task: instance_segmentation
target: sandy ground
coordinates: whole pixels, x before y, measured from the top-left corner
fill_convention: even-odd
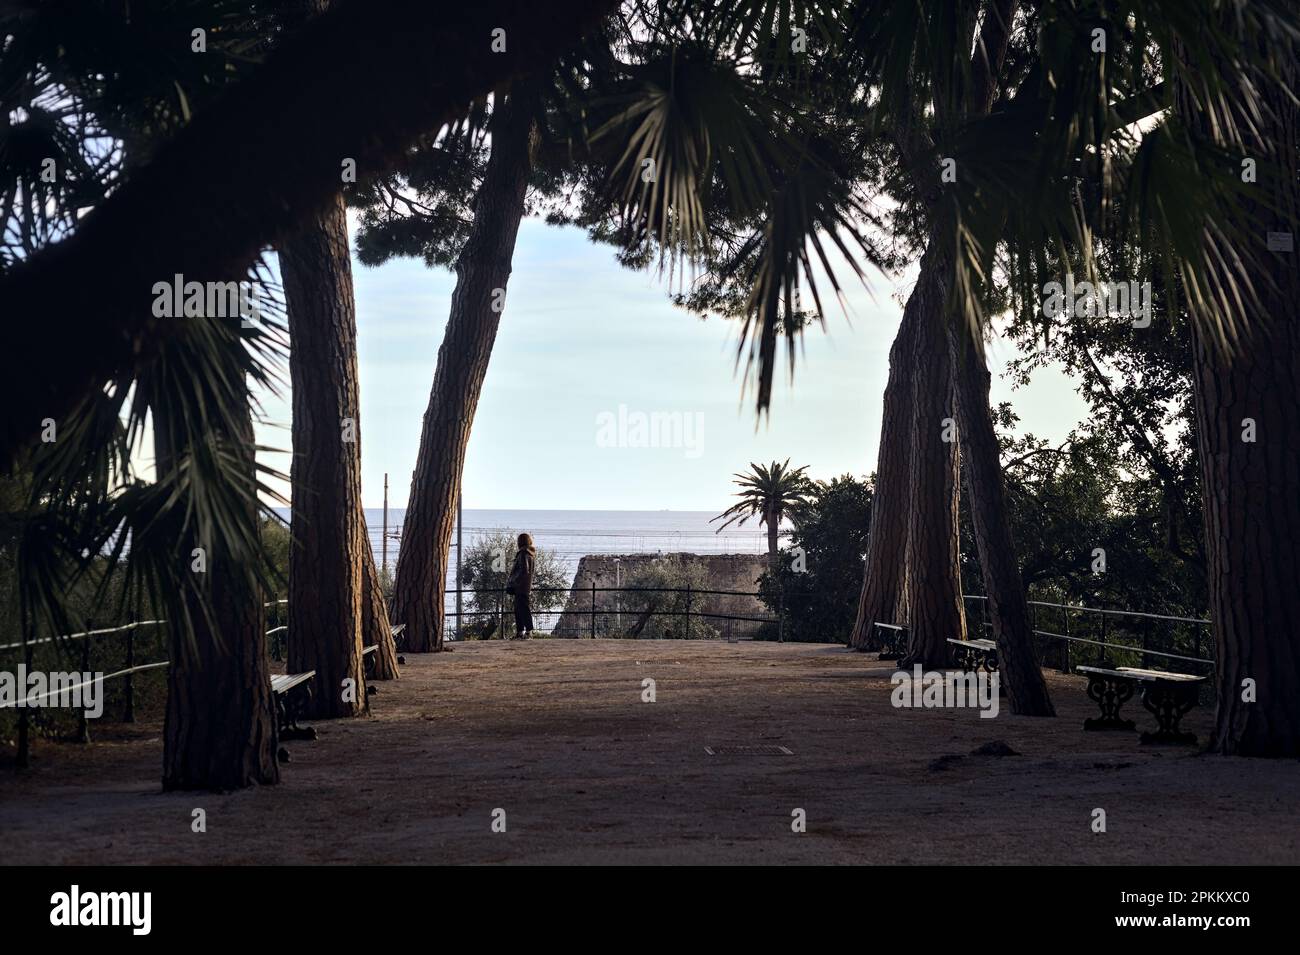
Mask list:
[[[1094,712],[1079,678],[1048,674],[1059,717],[980,719],[973,710],[899,710],[890,705],[889,665],[835,646],[560,640],[461,644],[450,654],[408,656],[401,681],[379,685],[371,718],[318,724],[320,740],[292,743],[281,785],[222,795],[160,793],[160,726],[98,724],[93,745],[43,743],[27,773],[0,770],[0,860],[6,863],[991,863],[1300,863],[1300,763],[1200,756],[1194,749],[1141,747],[1133,734],[1083,733],[1082,720]],[[794,755],[707,755],[705,746],[785,745]],[[1020,755],[972,756],[973,749],[1001,739]],[[1183,725],[1205,738],[1210,714],[1198,708]],[[191,810],[206,809],[207,833],[191,833]],[[1125,709],[1144,729],[1153,719],[1133,700]],[[656,680],[656,703],[641,702],[644,677]],[[791,832],[793,809],[806,810],[807,832]],[[1106,833],[1090,829],[1095,808],[1106,810]],[[492,832],[492,813],[505,809],[507,832]]]

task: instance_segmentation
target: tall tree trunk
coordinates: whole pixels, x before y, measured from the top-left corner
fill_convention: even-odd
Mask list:
[[[1029,609],[1010,529],[998,443],[989,405],[991,376],[986,364],[983,342],[957,323],[950,322],[949,334],[959,430],[970,512],[998,654],[1000,681],[1005,685],[1011,711],[1017,715],[1055,716],[1036,650]]]
[[[277,731],[271,691],[262,593],[249,584],[247,572],[224,557],[219,541],[178,541],[178,559],[190,560],[191,546],[203,546],[207,554],[207,568],[197,586],[206,590],[212,617],[207,616],[197,593],[184,598],[193,627],[188,638],[180,624],[170,626],[162,781],[163,790],[228,790],[278,782]],[[155,408],[155,447],[159,473],[167,473],[178,467],[179,451],[174,445],[165,407]],[[254,479],[253,436],[251,418],[242,434],[235,436],[231,446],[245,453],[249,483]],[[248,505],[238,518],[256,523],[255,495],[250,494]]]
[[[341,4],[291,37],[248,77],[201,111],[135,175],[80,223],[74,235],[36,254],[0,278],[0,316],[43,315],[45,321],[7,321],[5,347],[0,354],[0,469],[9,465],[19,449],[34,440],[45,417],[59,419],[112,376],[130,373],[155,361],[176,320],[152,317],[145,296],[154,283],[180,272],[188,281],[242,280],[261,249],[293,229],[338,190],[341,161],[354,158],[361,177],[376,175],[397,163],[413,141],[464,115],[470,101],[553,65],[557,56],[578,45],[589,28],[618,6],[616,0],[482,0],[454,8],[424,0],[367,0]],[[498,27],[506,32],[506,50],[494,51],[491,36]]]
[[[916,299],[917,324],[912,353],[913,395],[905,591],[909,649],[899,664],[907,669],[917,664],[930,669],[949,666],[952,656],[948,638],[965,639],[965,619],[960,584],[958,523],[959,492],[958,447],[946,329],[949,322],[946,277],[950,267],[933,240],[922,260],[919,276],[908,306]]]
[[[1223,755],[1300,757],[1300,519],[1300,324],[1296,320],[1300,286],[1294,251],[1263,252],[1270,264],[1265,273],[1251,277],[1265,307],[1235,354],[1224,354],[1201,328],[1193,328],[1193,374],[1205,517],[1209,604],[1216,635],[1216,686],[1218,702],[1210,749]],[[1300,190],[1296,156],[1300,155],[1300,111],[1285,91],[1295,90],[1300,74],[1294,59],[1281,63],[1281,76],[1254,76],[1268,109],[1262,118],[1250,117],[1244,155],[1258,157],[1258,181],[1252,186],[1247,209],[1260,231],[1252,240],[1264,246],[1266,231],[1296,234],[1300,220]],[[1205,136],[1214,132],[1188,90],[1176,90],[1176,107]]]
[[[292,402],[291,529],[287,665],[290,672],[316,671],[309,715],[316,718],[353,717],[368,711],[362,655],[362,550],[368,549],[361,506],[360,432],[355,310],[344,199],[337,192],[329,204],[281,242],[279,253],[289,330]]]
[[[363,534],[362,561],[362,598],[361,633],[363,646],[377,646],[373,677],[377,680],[399,679],[397,653],[380,578],[365,528],[364,511],[362,517]]]
[[[908,522],[905,504],[909,494],[913,396],[912,364],[919,298],[912,296],[908,302],[890,353],[890,368],[883,401],[882,424],[866,558],[857,615],[849,645],[858,650],[875,650],[881,647],[874,628],[876,623],[905,624],[901,599],[905,576]]]
[[[767,536],[769,564],[769,571],[774,582],[778,579],[779,563],[779,536],[780,514],[769,510],[765,516],[764,520]]]
[[[484,178],[476,196],[473,226],[456,265],[457,281],[452,298],[450,316],[439,355],[404,522],[396,572],[393,618],[406,625],[410,650],[420,652],[442,650],[447,565],[466,450],[477,404],[498,329],[537,138],[531,99],[513,93],[497,110],[491,122],[491,153]]]

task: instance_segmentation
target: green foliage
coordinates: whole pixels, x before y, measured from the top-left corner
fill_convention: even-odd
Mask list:
[[[641,639],[674,639],[686,637],[686,630],[687,588],[697,591],[709,588],[710,584],[706,567],[698,561],[671,556],[656,559],[636,567],[622,583],[627,590],[619,594],[623,630],[627,637]],[[690,639],[717,639],[721,633],[708,618],[691,616]],[[702,598],[697,595],[693,598],[692,609],[698,612]]]
[[[462,563],[462,580],[466,615],[462,632],[466,637],[485,639],[497,635],[501,614],[505,617],[507,629],[513,628],[514,597],[503,592],[517,552],[518,532],[504,529],[478,534],[466,548]],[[568,580],[563,564],[555,553],[544,548],[537,548],[531,598],[531,606],[535,621],[539,613],[555,610],[563,605],[567,596]]]
[[[813,482],[801,523],[790,534],[788,546],[782,549],[775,578],[770,570],[758,580],[762,601],[773,614],[785,613],[784,640],[812,642],[846,642],[854,624],[862,578],[871,518],[872,486],[870,480],[859,480],[847,474],[828,482]],[[756,638],[777,639],[776,629],[769,625]]]

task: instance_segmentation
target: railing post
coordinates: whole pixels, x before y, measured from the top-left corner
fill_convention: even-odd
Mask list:
[[[504,589],[498,593],[498,625],[501,639],[506,639],[505,629],[504,606]]]
[[[778,643],[784,643],[785,614],[784,611],[784,591],[782,589],[779,595],[778,610]]]
[[[16,759],[16,767],[25,768],[29,765],[30,733],[29,708],[24,706],[19,713],[18,724],[18,741]],[[25,671],[30,674],[33,662],[33,648],[29,633],[24,630],[24,659]]]
[[[1062,658],[1064,662],[1061,671],[1063,673],[1069,673],[1070,651],[1070,647],[1071,641],[1068,639],[1070,635],[1069,626],[1068,610],[1062,607],[1064,627],[1064,651]]]
[[[93,631],[94,627],[93,621],[88,621],[88,631],[83,642],[81,661],[82,676],[89,674],[90,651],[91,635],[89,631]],[[90,739],[86,711],[84,707],[80,711],[78,741],[82,743],[89,743]]]
[[[591,599],[590,626],[591,638],[596,640],[596,586],[594,576],[591,582]]]
[[[127,629],[127,638],[125,696],[125,704],[124,721],[130,723],[135,722],[134,705],[134,675],[132,671],[135,665],[134,642],[135,625]]]
[[[690,615],[692,604],[692,588],[688,582],[686,589],[685,627],[684,639],[690,639]]]

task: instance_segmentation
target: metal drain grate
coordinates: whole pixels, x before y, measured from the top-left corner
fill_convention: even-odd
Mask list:
[[[705,746],[705,753],[711,756],[728,755],[793,755],[792,751],[785,746],[777,745],[717,745],[715,746]]]

